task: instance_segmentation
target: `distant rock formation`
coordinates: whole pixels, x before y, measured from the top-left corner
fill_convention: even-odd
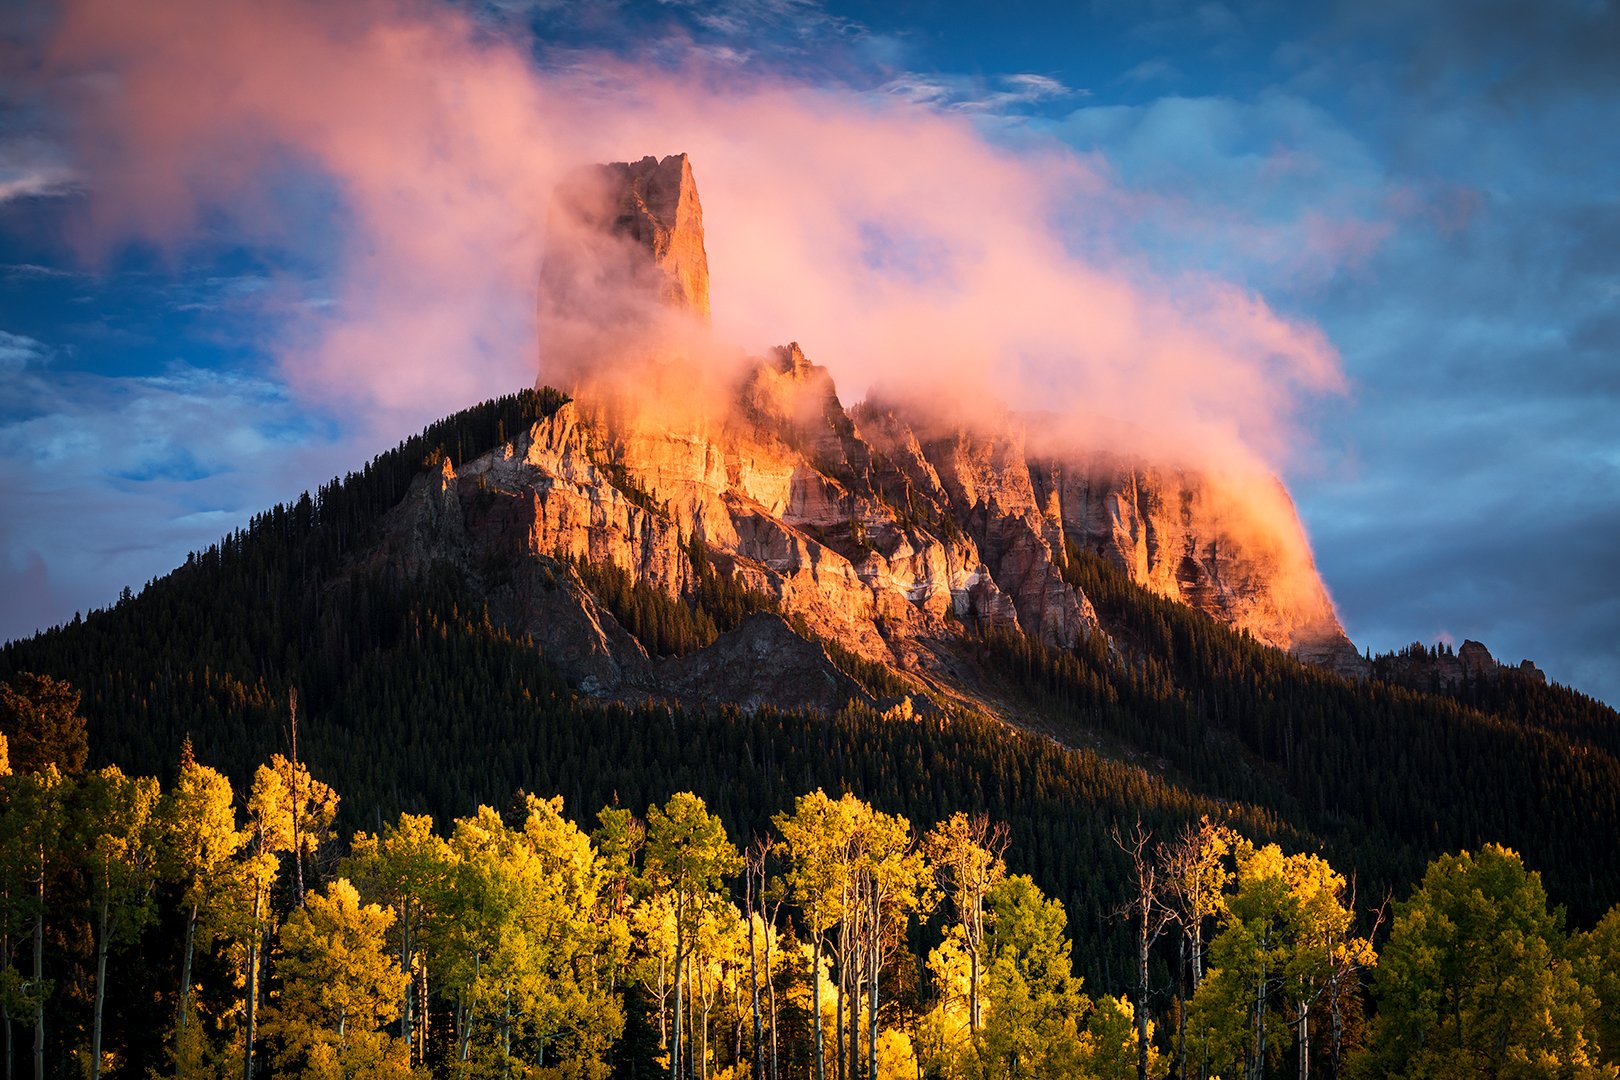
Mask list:
[[[1394,653],[1373,657],[1371,668],[1376,677],[1421,691],[1441,691],[1454,689],[1468,682],[1521,677],[1544,685],[1547,680],[1544,672],[1528,658],[1515,667],[1498,662],[1483,643],[1469,639],[1453,650],[1446,644],[1427,646],[1416,642]]]

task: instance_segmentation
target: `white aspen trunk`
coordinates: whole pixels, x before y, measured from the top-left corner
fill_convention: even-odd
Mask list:
[[[834,1032],[835,1036],[836,1080],[847,1080],[848,1061],[845,1036],[847,1019],[850,944],[846,932],[848,923],[846,918],[841,925],[838,983],[838,998],[835,1004]]]
[[[182,1064],[188,1020],[194,941],[194,933],[198,915],[198,906],[195,900],[189,909],[184,938],[181,981],[177,1022],[176,1062],[178,1067]]]
[[[1142,896],[1141,922],[1138,946],[1138,978],[1135,1022],[1137,1038],[1137,1070],[1138,1080],[1148,1080],[1148,1051],[1149,1047],[1147,1027],[1148,1019],[1147,1001],[1148,993],[1149,949],[1150,943],[1148,922],[1150,915],[1148,896]]]
[[[1250,1080],[1263,1080],[1266,1047],[1265,1041],[1266,973],[1263,965],[1257,988],[1255,1019],[1255,1041],[1252,1061],[1249,1070]]]
[[[1309,1074],[1309,1043],[1308,1004],[1302,1000],[1299,1004],[1299,1015],[1297,1041],[1299,1050],[1298,1067],[1298,1080],[1308,1080]]]
[[[1331,1063],[1333,1080],[1339,1080],[1342,1046],[1342,1020],[1339,1001],[1339,987],[1335,976],[1330,1013],[1331,1037]]]
[[[700,1042],[698,1069],[701,1076],[707,1080],[709,1063],[708,1049],[710,1026],[710,1006],[708,1002],[708,992],[705,988],[703,1003],[701,1009]]]
[[[825,1080],[820,981],[821,937],[819,933],[814,936],[813,947],[813,969],[811,975],[812,992],[813,1036],[816,1080]]]
[[[763,1026],[762,1022],[755,925],[752,891],[752,875],[749,879],[748,914],[750,965],[750,982],[754,1041],[753,1046],[753,1075],[756,1080],[764,1080]]]
[[[1195,995],[1200,984],[1203,972],[1203,959],[1202,926],[1201,919],[1195,919],[1192,937],[1192,987]]]
[[[677,932],[674,979],[673,1036],[670,1053],[670,1072],[671,1080],[680,1080],[682,1017],[684,971],[684,952],[685,944],[682,924],[683,910],[678,893],[677,895],[676,926]]]
[[[771,959],[771,937],[768,926],[765,938],[765,963],[770,1015],[770,1034],[771,1080],[780,1080],[777,1034],[777,1025],[778,1017],[775,984],[772,974]]]
[[[252,1080],[254,1072],[255,1011],[257,994],[259,935],[258,925],[262,901],[262,891],[256,889],[253,920],[247,958],[247,974],[245,990],[245,1018],[243,1080]]]
[[[847,1015],[847,1080],[859,1080],[861,1055],[860,1034],[862,1029],[861,1014],[864,968],[864,945],[851,960],[850,986]]]
[[[91,1080],[99,1080],[101,1069],[101,1055],[106,972],[108,948],[109,898],[105,890],[101,902],[97,950],[96,988],[94,998],[90,1076]]]
[[[44,853],[42,848],[36,897],[38,907],[34,923],[34,963],[35,1029],[33,1055],[35,1080],[44,1080],[45,1016],[43,995],[38,991],[43,985],[43,928],[45,913],[45,876]]]
[[[460,1060],[464,1063],[470,1060],[470,1046],[474,1019],[472,1003],[464,997],[461,1005]],[[474,983],[481,977],[481,953],[474,952]]]
[[[1188,938],[1184,933],[1180,939],[1178,950],[1178,987],[1177,1010],[1178,1029],[1177,1036],[1177,1076],[1182,1080],[1186,1080],[1186,1030]]]
[[[877,1060],[876,1053],[878,1029],[878,1016],[879,978],[881,962],[881,942],[878,918],[879,910],[878,896],[874,893],[869,914],[871,941],[869,949],[868,1048],[868,1080],[877,1080]]]
[[[669,999],[670,989],[668,983],[668,971],[665,959],[660,954],[658,965],[660,1045],[660,1049],[667,1051],[669,1047]]]
[[[417,1063],[425,1061],[429,1030],[429,1011],[425,1005],[428,999],[428,977],[426,964],[419,966],[416,981],[418,987],[417,999],[425,1004],[422,1009],[418,1010],[416,1052]]]
[[[980,1000],[981,964],[980,954],[983,940],[983,895],[975,895],[970,916],[967,922],[970,963],[970,988],[969,993],[970,1032],[976,1033],[982,1024]]]

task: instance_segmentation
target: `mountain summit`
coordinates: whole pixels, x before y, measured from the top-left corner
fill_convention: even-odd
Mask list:
[[[708,320],[710,312],[708,268],[700,204],[690,162],[684,153],[659,159],[649,156],[633,163],[619,162],[576,169],[553,192],[548,221],[548,251],[542,271],[540,321],[543,330],[558,319],[589,319],[607,329],[623,329],[615,324],[631,309],[654,299]]]
[[[1244,489],[1216,477],[1095,450],[1059,454],[1030,448],[1025,420],[995,409],[944,421],[898,402],[844,406],[830,374],[794,342],[750,363],[728,384],[712,387],[699,411],[672,413],[664,404],[687,369],[661,356],[608,400],[583,378],[576,398],[492,450],[423,478],[393,514],[384,560],[410,574],[435,564],[467,568],[473,590],[504,625],[541,643],[577,686],[589,693],[836,707],[837,666],[823,663],[826,679],[783,679],[769,668],[787,662],[786,628],[751,622],[700,662],[670,655],[691,650],[645,631],[647,605],[675,604],[704,588],[730,589],[750,608],[788,618],[803,638],[949,694],[975,696],[968,643],[987,634],[1023,636],[1062,650],[1107,634],[1077,572],[1079,560],[1099,557],[1140,585],[1340,674],[1363,675],[1366,667],[1342,631],[1313,565],[1292,503],[1275,479]],[[672,309],[708,316],[707,267],[696,186],[686,155],[580,169],[560,186],[551,206],[556,239],[541,279],[542,332],[566,344],[557,327],[590,326],[592,357],[623,358],[609,342],[636,340],[635,355],[648,356],[643,320]],[[556,559],[577,567],[611,567],[617,603],[587,580],[554,589]]]

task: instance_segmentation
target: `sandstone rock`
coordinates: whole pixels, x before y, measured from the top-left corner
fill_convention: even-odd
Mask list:
[[[794,343],[769,352],[704,410],[669,408],[692,370],[659,360],[637,367],[633,385],[567,405],[502,446],[453,470],[448,462],[415,485],[390,526],[390,558],[403,574],[445,561],[482,583],[493,613],[541,643],[583,689],[631,697],[662,683],[676,697],[709,688],[724,699],[755,704],[836,697],[849,691],[783,623],[755,620],[690,658],[655,660],[563,569],[567,560],[615,564],[636,581],[679,598],[692,580],[688,544],[702,544],[714,564],[856,654],[888,664],[935,662],[964,628],[1029,634],[1062,648],[1102,631],[1090,600],[1064,578],[1071,546],[1103,554],[1139,583],[1344,674],[1361,674],[1365,664],[1345,637],[1310,560],[1293,508],[1279,484],[1259,493],[1271,516],[1254,520],[1254,491],[1239,499],[1211,478],[1098,452],[1029,458],[1023,421],[1003,411],[951,422],[896,406],[844,407],[829,372]],[[655,348],[663,311],[708,316],[708,281],[699,202],[688,159],[680,155],[582,169],[557,188],[541,291],[542,329],[589,361],[591,346]],[[806,687],[789,692],[728,669],[773,648],[806,668]]]
[[[624,293],[645,293],[709,319],[709,278],[699,198],[688,157],[680,153],[659,160],[649,156],[635,162],[619,162],[578,170],[565,179],[554,193],[548,224],[548,249],[541,279],[542,321],[590,313],[588,307],[608,305],[612,316],[600,318],[607,327],[620,315]]]
[[[1265,642],[1349,677],[1365,677],[1367,664],[1346,637],[1314,565],[1292,502],[1277,480],[1255,477],[1239,482],[1189,470],[1160,467],[1134,457],[1096,450],[1045,463],[1033,473],[1039,495],[1055,498],[1066,537],[1082,549],[1102,556],[1143,586],[1163,596],[1189,604]]]

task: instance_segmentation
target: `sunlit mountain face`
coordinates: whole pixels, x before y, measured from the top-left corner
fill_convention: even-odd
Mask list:
[[[1559,5],[1478,18],[1448,5],[1282,14],[1261,7],[1023,9],[993,18],[947,5],[913,8],[464,5],[285,5],[263,12],[170,2],[139,14],[88,1],[9,12],[8,118],[0,148],[0,318],[6,487],[4,635],[28,634],[136,587],[222,531],[456,407],[534,381],[535,272],[549,249],[548,192],[576,165],[685,151],[702,169],[717,352],[748,355],[792,339],[829,370],[846,401],[924,390],[947,402],[995,401],[1201,466],[1284,477],[1349,636],[1374,649],[1476,638],[1511,660],[1533,655],[1553,679],[1612,694],[1614,474],[1605,195],[1612,146],[1585,136],[1616,88],[1594,51],[1609,14]]]

